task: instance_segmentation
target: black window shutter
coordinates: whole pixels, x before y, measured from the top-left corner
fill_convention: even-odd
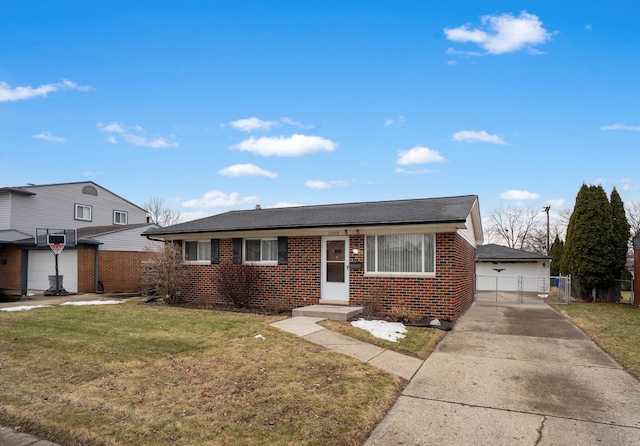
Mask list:
[[[284,236],[278,238],[278,265],[286,265],[288,262],[288,237]]]
[[[242,239],[240,238],[233,238],[233,262],[234,264],[238,264],[242,263]]]
[[[211,257],[211,264],[219,264],[219,239],[211,239],[211,247],[210,251]]]

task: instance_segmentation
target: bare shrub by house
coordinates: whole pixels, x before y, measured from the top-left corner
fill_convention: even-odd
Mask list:
[[[218,290],[221,295],[239,308],[246,308],[252,305],[259,293],[259,287],[258,283],[259,277],[259,272],[255,266],[248,264],[222,264],[220,270],[220,272],[217,283]]]
[[[182,250],[180,246],[174,243],[165,243],[161,248],[150,250],[150,258],[143,263],[142,284],[143,294],[147,296],[154,296],[161,299],[168,304],[175,304],[179,302],[182,290],[188,278],[186,269],[182,259]]]

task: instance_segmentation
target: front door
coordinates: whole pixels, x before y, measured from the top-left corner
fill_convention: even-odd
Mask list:
[[[349,254],[348,250],[349,246],[349,236],[328,236],[322,238],[322,296],[321,303],[349,305],[349,274],[348,270]]]

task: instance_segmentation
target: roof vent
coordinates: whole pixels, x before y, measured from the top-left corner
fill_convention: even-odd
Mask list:
[[[256,204],[255,209],[256,210],[261,210],[261,208],[260,204]]]

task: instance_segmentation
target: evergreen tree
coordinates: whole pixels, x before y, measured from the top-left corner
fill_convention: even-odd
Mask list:
[[[613,221],[613,239],[614,259],[612,267],[614,279],[621,279],[626,267],[627,254],[628,250],[628,244],[630,237],[630,225],[626,217],[625,206],[620,196],[614,187],[610,196],[611,209]]]
[[[566,241],[562,255],[561,266],[561,272],[579,277],[580,285],[580,293],[582,297],[588,297],[592,289],[609,284],[614,279],[612,267],[614,263],[613,222],[610,203],[602,186],[587,186],[583,184],[576,198],[575,206],[568,225]]]
[[[561,263],[562,253],[564,249],[564,242],[556,235],[555,239],[551,246],[550,252],[549,254],[552,258],[550,266],[550,276],[557,276],[561,275]]]

